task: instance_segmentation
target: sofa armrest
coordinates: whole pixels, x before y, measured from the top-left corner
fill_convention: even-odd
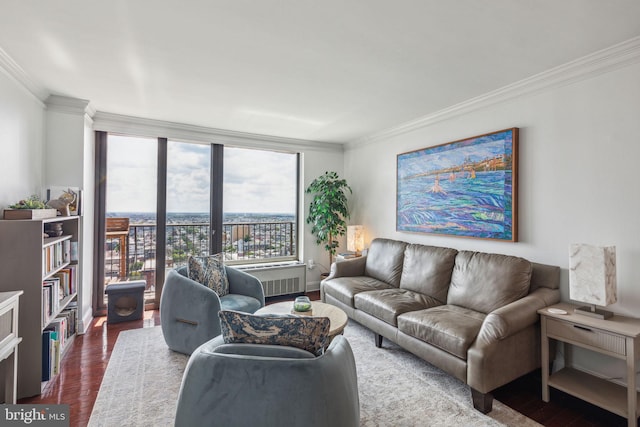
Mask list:
[[[538,288],[526,296],[518,300],[499,308],[488,314],[483,323],[474,346],[479,346],[503,339],[512,335],[538,322],[539,318],[537,311],[540,309],[553,304],[560,300],[560,293],[558,289]]]
[[[259,279],[245,272],[229,266],[225,266],[226,271],[229,284],[229,290],[231,294],[238,294],[252,297],[260,301],[260,307],[265,307],[265,300],[264,289]]]
[[[338,262],[334,262],[331,267],[330,275],[324,280],[329,280],[335,278],[342,277],[346,277],[363,276],[365,273],[366,259],[368,258],[365,256],[355,258],[346,260]]]

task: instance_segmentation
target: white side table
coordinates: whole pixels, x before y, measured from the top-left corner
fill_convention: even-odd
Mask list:
[[[15,404],[17,393],[17,360],[18,344],[23,340],[18,335],[18,326],[19,296],[23,294],[22,290],[17,291],[0,292],[0,363],[5,364],[5,374],[4,395],[6,404]]]

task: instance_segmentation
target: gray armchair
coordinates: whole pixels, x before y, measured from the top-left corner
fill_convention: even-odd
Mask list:
[[[191,356],[186,368],[179,393],[175,423],[175,427],[204,426],[267,427],[295,426],[310,427],[353,427],[359,425],[360,412],[355,361],[350,345],[344,336],[338,335],[332,341],[325,353],[317,357],[307,351],[293,347],[251,344],[224,344],[223,337],[219,336],[196,349]]]
[[[241,311],[249,313],[253,313],[265,305],[264,291],[261,282],[255,277],[234,268],[225,266],[226,273],[228,278],[230,294],[220,297],[212,290],[203,285],[188,278],[186,267],[182,267],[168,272],[163,287],[160,303],[160,313],[161,325],[164,338],[169,348],[180,353],[191,354],[198,346],[221,334],[220,324],[218,313],[221,309]]]

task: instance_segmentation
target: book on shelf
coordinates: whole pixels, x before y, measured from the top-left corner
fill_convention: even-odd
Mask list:
[[[59,277],[51,277],[43,280],[43,303],[45,300],[45,293],[44,289],[49,289],[47,296],[48,308],[46,311],[47,316],[49,318],[60,310],[60,302],[64,297],[64,291],[62,287],[61,281]],[[44,302],[43,305],[43,312],[45,311],[44,308]]]
[[[42,381],[49,381],[53,376],[59,372],[60,362],[59,344],[56,331],[46,330],[42,334]]]
[[[75,293],[77,288],[77,276],[76,272],[77,268],[77,265],[70,265],[57,272],[54,276],[59,278],[62,285],[63,293],[63,298]]]
[[[64,349],[68,338],[67,322],[66,317],[56,317],[50,321],[49,325],[44,330],[50,330],[56,332],[59,343],[60,350]]]
[[[43,328],[49,321],[51,314],[51,286],[43,285],[42,294],[42,313],[41,324]]]
[[[62,266],[64,264],[70,262],[71,258],[70,249],[70,243],[69,239],[64,241],[58,242],[47,246],[43,248],[43,271],[47,274]]]
[[[42,336],[42,381],[46,381],[50,380],[51,374],[51,337],[51,331],[43,331]]]
[[[57,316],[66,320],[66,339],[68,339],[72,336],[76,334],[77,328],[77,323],[78,313],[77,306],[71,306],[73,307],[68,307],[61,311],[61,313]]]
[[[65,348],[70,337],[76,334],[77,316],[77,306],[72,306],[64,309],[53,319],[49,323],[45,329],[48,330],[52,330],[58,333],[58,337],[63,350]]]
[[[62,242],[61,243],[62,255],[62,259],[63,263],[69,263],[71,260],[71,242],[70,240],[66,240]]]
[[[58,374],[60,370],[61,352],[60,340],[57,336],[57,333],[54,333],[52,341],[52,346],[51,377],[52,377]]]
[[[79,258],[78,257],[78,242],[76,241],[70,241],[70,262],[78,262]]]

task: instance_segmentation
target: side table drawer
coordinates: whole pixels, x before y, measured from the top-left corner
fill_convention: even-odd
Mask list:
[[[626,356],[626,351],[625,338],[620,336],[598,330],[585,327],[568,322],[559,321],[548,317],[547,322],[547,335],[552,336],[587,345],[624,356]]]

